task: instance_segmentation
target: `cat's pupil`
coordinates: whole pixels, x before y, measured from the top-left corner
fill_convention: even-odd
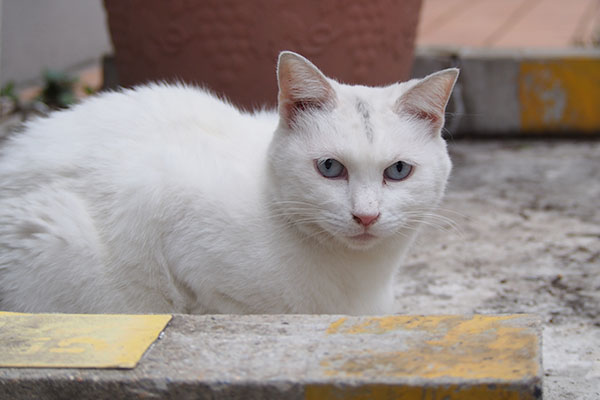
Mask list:
[[[342,177],[345,173],[345,167],[338,161],[334,159],[325,159],[316,161],[316,165],[317,169],[322,176],[332,179]]]
[[[389,167],[384,171],[384,178],[394,181],[398,181],[406,179],[411,173],[413,169],[411,165],[406,163],[402,161],[398,161]]]

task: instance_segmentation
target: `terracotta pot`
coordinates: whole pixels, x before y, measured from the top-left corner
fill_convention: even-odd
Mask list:
[[[236,104],[249,108],[265,104],[274,105],[276,100],[275,64],[279,51],[287,49],[298,52],[311,60],[327,75],[343,82],[371,85],[383,85],[408,78],[413,59],[414,43],[421,0],[305,0],[301,1],[269,0],[127,0],[104,0],[110,32],[115,50],[115,58],[120,84],[128,86],[153,80],[179,80],[201,84],[227,97]]]

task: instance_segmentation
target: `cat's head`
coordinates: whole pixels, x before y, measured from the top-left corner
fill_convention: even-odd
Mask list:
[[[269,167],[272,190],[273,209],[277,216],[282,216],[292,225],[323,243],[340,243],[354,249],[366,249],[384,241],[409,235],[440,201],[452,166],[441,133],[444,122],[445,108],[458,74],[458,69],[448,69],[421,79],[378,88],[345,85],[328,78],[304,57],[291,52],[282,52],[279,57],[278,72],[279,93],[278,106],[280,121],[269,150]]]

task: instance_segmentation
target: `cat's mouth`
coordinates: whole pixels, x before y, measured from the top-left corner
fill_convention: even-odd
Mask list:
[[[363,233],[358,235],[348,237],[352,240],[361,243],[368,242],[377,238],[376,236],[366,232]]]

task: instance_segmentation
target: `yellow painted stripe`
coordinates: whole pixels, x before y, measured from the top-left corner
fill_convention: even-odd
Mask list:
[[[555,60],[539,61],[523,61],[520,65],[518,92],[521,110],[521,126],[523,131],[532,132],[564,131],[593,132],[600,132],[600,58],[564,58]]]
[[[77,368],[133,368],[150,345],[159,335],[171,318],[171,315],[120,315],[36,314],[28,314],[5,312],[0,312],[0,367],[54,367]]]
[[[388,400],[392,399],[411,400],[533,400],[539,399],[534,391],[505,385],[487,385],[483,384],[476,386],[450,385],[439,387],[399,386],[387,385],[368,385],[356,387],[348,386],[320,385],[310,385],[306,387],[305,396],[306,400],[334,399],[339,400]]]
[[[397,316],[364,318],[355,323],[343,318],[332,323],[326,331],[327,334],[358,335],[382,335],[399,330],[411,332],[397,348],[390,348],[385,351],[376,351],[371,348],[355,349],[341,353],[328,355],[320,364],[324,375],[330,377],[375,378],[384,376],[390,378],[415,378],[422,379],[455,378],[471,380],[517,381],[539,376],[539,346],[537,332],[533,329],[521,326],[518,321],[525,316],[514,315],[496,316],[475,315],[470,317],[464,316]]]

